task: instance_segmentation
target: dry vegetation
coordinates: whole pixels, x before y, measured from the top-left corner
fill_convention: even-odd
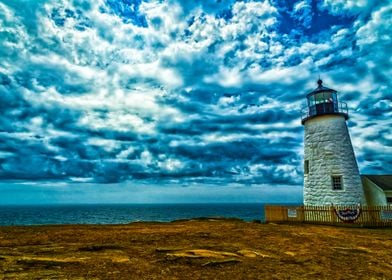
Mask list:
[[[366,229],[305,225],[284,225],[249,223],[231,219],[201,219],[168,223],[134,223],[127,225],[81,225],[57,226],[0,227],[0,279],[237,279],[392,279],[392,229]]]

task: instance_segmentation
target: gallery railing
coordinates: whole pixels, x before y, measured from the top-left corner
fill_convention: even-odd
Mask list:
[[[301,121],[303,122],[306,120],[315,116],[329,114],[340,114],[344,115],[347,120],[348,118],[348,108],[347,103],[343,102],[323,102],[321,103],[316,104],[309,106],[308,106],[301,111]]]

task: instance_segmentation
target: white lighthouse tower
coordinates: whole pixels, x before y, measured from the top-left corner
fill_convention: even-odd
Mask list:
[[[318,79],[318,87],[307,95],[307,107],[303,113],[301,120],[305,130],[304,141],[304,205],[343,205],[366,204],[364,194],[357,164],[346,123],[348,116],[347,104],[338,100],[337,91],[323,86],[322,80]]]

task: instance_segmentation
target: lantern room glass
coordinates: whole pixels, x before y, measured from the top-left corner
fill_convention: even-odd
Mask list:
[[[322,114],[329,113],[338,112],[338,106],[337,93],[334,91],[321,91],[323,92],[319,92],[312,94],[307,98],[308,102],[309,114],[310,116],[318,114]]]

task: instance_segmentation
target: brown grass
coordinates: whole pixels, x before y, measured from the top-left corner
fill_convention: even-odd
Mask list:
[[[127,225],[81,225],[57,226],[0,227],[0,279],[374,279],[392,279],[392,229],[366,229],[305,225],[284,225],[248,223],[237,220],[224,220],[204,219],[166,223],[135,223]]]

